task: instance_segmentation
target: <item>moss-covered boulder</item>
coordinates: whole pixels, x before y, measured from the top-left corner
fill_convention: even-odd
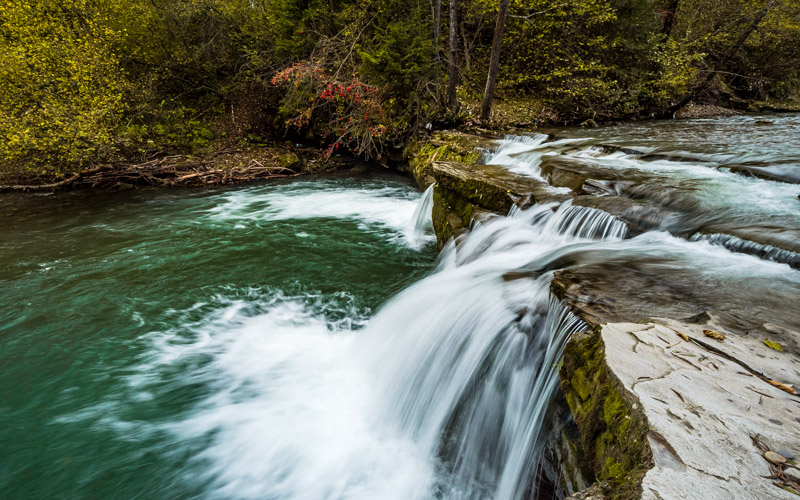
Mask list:
[[[560,373],[561,387],[578,430],[577,443],[572,443],[576,450],[578,473],[588,482],[597,482],[609,498],[631,499],[640,497],[642,477],[653,466],[652,453],[647,441],[648,422],[635,397],[628,393],[606,365],[601,328],[598,324],[591,330],[573,335],[566,348]]]
[[[406,148],[406,156],[408,160],[408,167],[409,172],[417,182],[419,186],[423,189],[435,182],[430,169],[435,161],[449,161],[467,164],[478,164],[482,158],[483,151],[493,148],[495,145],[494,140],[480,136],[458,132],[446,131],[439,131],[428,137],[413,142]]]

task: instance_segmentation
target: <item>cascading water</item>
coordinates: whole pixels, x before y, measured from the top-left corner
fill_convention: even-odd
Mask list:
[[[6,217],[0,259],[0,336],[11,363],[0,364],[0,373],[15,386],[3,396],[10,425],[1,430],[0,487],[12,497],[60,497],[316,499],[521,499],[535,495],[542,449],[552,431],[547,412],[557,386],[557,367],[567,338],[587,326],[549,294],[556,270],[559,286],[577,283],[597,308],[628,320],[667,310],[673,318],[685,318],[707,310],[746,333],[767,323],[800,324],[795,306],[800,274],[785,264],[757,259],[792,260],[778,245],[795,235],[799,213],[795,185],[739,176],[726,168],[609,149],[583,137],[554,141],[538,135],[531,139],[509,137],[486,159],[540,177],[551,155],[598,181],[596,195],[576,194],[573,202],[545,203],[485,220],[443,250],[433,273],[434,249],[430,226],[432,187],[421,197],[405,180],[333,178],[184,194],[140,190],[82,203],[77,194],[38,198],[33,212]],[[643,206],[658,216],[643,235],[622,223]],[[724,231],[738,225],[747,230],[735,236]],[[648,143],[640,151],[658,150]]]
[[[624,236],[624,225],[600,211],[566,205],[539,206],[479,225],[460,244],[446,247],[436,271],[389,301],[371,320],[361,319],[355,325],[331,324],[303,306],[297,298],[277,297],[261,305],[260,313],[241,316],[242,303],[232,303],[201,328],[206,333],[193,343],[158,344],[157,356],[141,368],[148,373],[162,363],[182,365],[196,355],[212,356],[211,364],[185,374],[191,380],[213,377],[221,382],[187,419],[164,427],[183,444],[207,439],[204,451],[196,458],[206,463],[196,481],[211,481],[217,496],[259,498],[385,498],[513,499],[527,496],[534,484],[545,435],[545,416],[558,379],[556,367],[567,338],[586,326],[549,295],[550,273],[509,280],[508,271],[529,266],[565,245],[591,245],[599,239],[616,240]]]
[[[800,268],[800,254],[766,244],[762,244],[742,239],[735,236],[723,234],[694,234],[689,241],[707,241],[713,244],[722,246],[732,251],[744,253],[777,262],[785,263],[795,268]]]
[[[433,196],[434,184],[431,184],[423,193],[422,197],[418,203],[411,220],[409,231],[407,231],[409,241],[413,247],[418,248],[424,244],[426,235],[430,234],[431,230],[431,214],[433,206]]]

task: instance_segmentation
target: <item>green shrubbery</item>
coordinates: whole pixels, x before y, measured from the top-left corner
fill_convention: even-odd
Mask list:
[[[86,0],[60,0],[57,5],[46,0],[33,0],[28,2],[5,2],[0,5],[0,122],[0,168],[26,174],[55,173],[82,167],[94,160],[107,154],[122,112],[126,81],[115,48],[122,34],[111,30],[106,19],[92,14]]]
[[[445,108],[448,33],[447,16],[441,17],[440,39],[435,41],[431,0],[128,0],[30,0],[26,2],[0,0],[0,169],[22,175],[64,173],[114,159],[133,160],[160,152],[201,152],[250,137],[289,136],[308,138],[374,157],[393,147],[400,147],[420,126],[465,118]],[[619,119],[662,113],[712,70],[716,71],[708,98],[737,97],[761,100],[795,98],[800,90],[800,7],[795,0],[778,0],[740,48],[727,54],[767,0],[564,0],[512,0],[502,47],[498,98],[516,102],[530,98],[547,107],[550,120],[573,121],[591,117]],[[484,88],[498,1],[492,0],[459,1],[458,45],[460,96],[478,101]],[[349,86],[353,81],[371,88],[368,101],[323,99],[321,80],[294,77],[273,82],[274,77],[297,63],[322,70],[328,84]]]

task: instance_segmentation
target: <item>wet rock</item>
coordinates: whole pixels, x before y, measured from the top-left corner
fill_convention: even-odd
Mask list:
[[[772,323],[763,323],[762,328],[767,332],[776,335],[783,335],[787,336],[792,335],[797,335],[797,333],[790,329],[783,326]]]
[[[450,161],[468,164],[475,164],[480,162],[484,151],[493,148],[496,144],[495,140],[476,135],[450,131],[439,131],[431,136],[413,143],[408,146],[405,153],[409,160],[408,167],[412,175],[422,189],[435,182],[430,169],[435,161]]]
[[[704,105],[690,104],[680,109],[675,115],[675,118],[683,119],[690,118],[714,118],[724,116],[729,116],[741,114],[739,111],[714,105]]]
[[[763,477],[771,474],[766,458],[776,464],[785,463],[785,457],[775,452],[767,452],[762,459],[749,436],[756,430],[770,443],[783,443],[795,454],[800,443],[800,429],[772,422],[768,417],[796,413],[796,403],[788,396],[755,376],[736,360],[747,347],[741,346],[730,350],[731,357],[723,356],[692,342],[682,342],[676,345],[664,333],[665,329],[687,332],[691,338],[702,338],[700,328],[692,324],[655,320],[644,324],[609,324],[601,327],[607,366],[622,383],[622,387],[636,397],[646,416],[650,428],[649,443],[653,453],[654,467],[647,472],[642,480],[642,498],[700,498],[704,499],[751,498],[793,498],[790,494],[776,487]],[[727,335],[727,343],[753,342],[749,339]],[[772,371],[791,369],[790,363],[772,367]]]
[[[567,500],[605,500],[610,498],[603,493],[603,485],[597,484],[583,490],[575,493],[567,498]]]
[[[560,201],[569,197],[555,192],[545,183],[537,179],[518,176],[499,166],[491,165],[473,165],[456,162],[435,161],[432,165],[431,172],[438,185],[485,209],[505,215],[512,206],[524,200],[529,204],[535,202]]]
[[[279,156],[276,160],[276,163],[280,168],[297,172],[301,171],[303,166],[303,160],[299,155],[292,151],[289,151]]]
[[[597,481],[601,486],[598,491],[618,498],[637,497],[640,493],[639,483],[646,472],[652,465],[652,454],[647,444],[648,422],[637,401],[624,386],[606,363],[606,350],[601,327],[597,326],[590,331],[574,335],[565,349],[562,367],[560,371],[561,387],[578,430],[575,446],[580,450],[578,467],[586,481]]]
[[[789,480],[794,482],[800,484],[800,470],[792,467],[784,469],[783,473]]]

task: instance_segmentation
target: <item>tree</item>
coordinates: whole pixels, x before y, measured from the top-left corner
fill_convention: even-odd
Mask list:
[[[504,29],[508,13],[509,4],[509,0],[501,0],[496,21],[486,86],[481,107],[481,120],[486,121],[490,120],[491,114],[492,102],[497,82],[498,73],[503,34]]]
[[[668,0],[667,6],[665,8],[663,12],[664,17],[661,32],[665,39],[669,37],[673,28],[676,14],[679,4],[679,0]]]
[[[772,7],[775,5],[777,0],[768,0],[762,9],[759,10],[750,23],[724,55],[720,59],[716,65],[719,69],[732,58],[737,51],[739,51],[747,40],[756,29]],[[703,79],[699,82],[676,103],[668,109],[670,114],[674,113],[687,104],[710,83],[719,70],[711,69]]]
[[[433,5],[433,33],[434,49],[436,53],[437,61],[439,57],[439,41],[440,35],[441,13],[441,0],[434,0]]]
[[[448,91],[447,96],[449,109],[455,113],[459,106],[457,92],[458,69],[457,60],[457,48],[458,38],[457,34],[458,26],[458,4],[457,0],[450,0],[449,11],[449,46],[448,69]]]
[[[104,26],[105,18],[86,0],[32,0],[25,2],[7,2],[0,6],[0,169],[25,174],[51,174],[80,169],[98,158],[110,147],[123,106],[123,89],[125,76],[120,67],[115,47],[121,35]]]

